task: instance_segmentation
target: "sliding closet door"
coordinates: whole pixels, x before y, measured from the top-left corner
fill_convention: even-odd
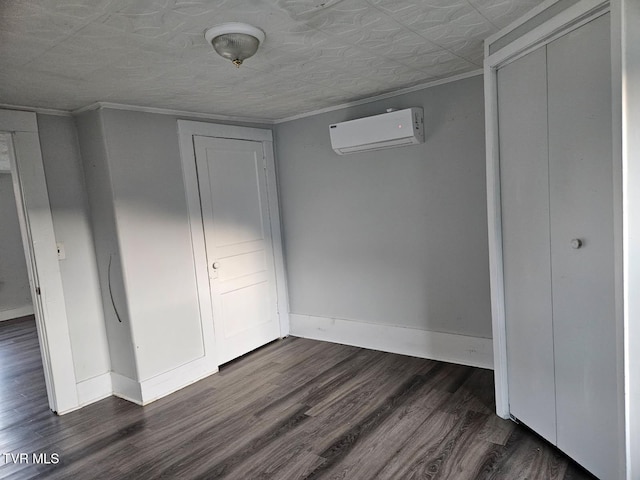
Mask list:
[[[529,426],[548,440],[555,443],[556,433],[551,283],[549,212],[549,187],[547,125],[547,92],[546,53],[543,47],[498,70],[501,193],[502,203],[503,249],[509,397],[511,414]]]
[[[609,15],[605,15],[549,44],[547,48],[550,194],[553,303],[557,423],[557,446],[601,478],[620,478],[618,470],[618,414],[614,276],[611,80]]]

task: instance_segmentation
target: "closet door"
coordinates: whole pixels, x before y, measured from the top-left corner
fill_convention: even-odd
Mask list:
[[[501,68],[498,72],[500,135],[500,162],[502,210],[504,279],[510,413],[554,444],[556,439],[553,333],[552,317],[549,213],[549,185],[547,127],[547,90],[546,49],[543,47]]]
[[[620,478],[618,470],[618,399],[617,392],[614,269],[612,147],[610,38],[609,15],[605,15],[547,45],[550,197],[553,305],[557,430],[557,446],[601,478]]]

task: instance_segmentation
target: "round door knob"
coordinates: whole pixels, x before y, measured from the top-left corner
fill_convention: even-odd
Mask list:
[[[219,262],[213,262],[212,267],[215,271],[216,270],[219,268]]]
[[[574,249],[580,249],[583,245],[583,241],[580,239],[575,238],[577,239],[571,239],[571,247]]]

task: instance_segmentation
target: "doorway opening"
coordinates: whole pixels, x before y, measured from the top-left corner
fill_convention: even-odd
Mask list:
[[[0,362],[3,366],[0,376],[0,418],[4,419],[9,411],[14,412],[8,421],[15,422],[16,418],[26,418],[47,408],[47,394],[42,363],[40,345],[37,334],[33,302],[26,259],[28,257],[22,235],[10,156],[13,155],[13,144],[9,133],[0,132],[0,325]]]
[[[13,184],[9,153],[12,148],[11,137],[6,133],[0,133],[0,223],[1,227],[0,232],[0,322],[27,316],[34,314],[27,269]]]
[[[46,396],[50,410],[60,414],[69,412],[79,407],[75,373],[65,305],[48,192],[45,178],[35,113],[0,109],[0,140],[2,144],[4,170],[9,172],[1,182],[5,195],[14,195],[23,253],[18,252],[14,255],[25,261],[33,313],[30,333],[23,332],[22,340],[37,332],[37,342],[32,343],[32,350],[39,346]],[[12,321],[11,326],[21,321]]]

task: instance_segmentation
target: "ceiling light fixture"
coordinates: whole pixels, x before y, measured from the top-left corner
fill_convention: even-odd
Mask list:
[[[244,60],[254,55],[257,51],[260,43],[264,42],[265,34],[262,30],[247,24],[234,22],[219,25],[209,28],[205,33],[205,38],[219,55],[232,61],[232,63],[238,67],[242,64]]]

